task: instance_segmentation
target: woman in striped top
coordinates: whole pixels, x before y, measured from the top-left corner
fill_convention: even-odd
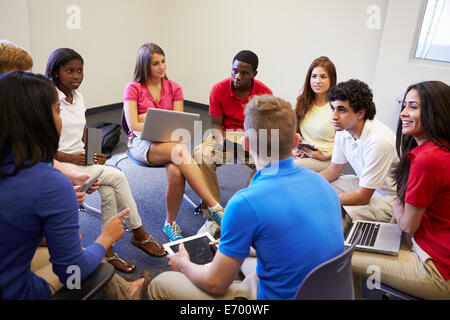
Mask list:
[[[305,80],[303,91],[297,99],[296,111],[298,126],[298,131],[301,135],[303,142],[314,146],[315,150],[306,147],[296,148],[292,151],[296,162],[299,165],[318,172],[328,167],[331,159],[334,142],[335,130],[331,120],[331,110],[327,95],[330,88],[336,85],[337,79],[335,67],[333,63],[328,57],[323,56],[314,60],[309,67]]]

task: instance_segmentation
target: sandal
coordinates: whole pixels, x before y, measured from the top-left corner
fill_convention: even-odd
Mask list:
[[[167,255],[167,253],[162,245],[155,240],[150,234],[149,238],[145,240],[141,241],[134,240],[133,236],[131,239],[131,243],[148,254],[155,257],[162,257],[166,255]],[[149,243],[155,245],[157,249],[151,252],[146,246]],[[164,251],[160,254],[157,254],[158,249],[162,249]]]
[[[119,257],[117,253],[114,253],[112,257],[106,257],[106,261],[111,264],[117,269],[121,271],[126,272],[128,273],[133,271],[135,267],[132,263]],[[117,263],[115,263],[116,260],[120,262],[121,263],[119,264],[124,266],[124,268],[120,268]]]

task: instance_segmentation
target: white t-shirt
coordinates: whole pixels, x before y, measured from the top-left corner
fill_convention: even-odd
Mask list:
[[[64,93],[57,88],[58,95],[60,100],[60,116],[62,120],[62,127],[58,151],[73,154],[84,152],[84,144],[82,139],[86,122],[85,113],[86,109],[82,94],[76,90],[73,91],[73,103],[71,104],[65,100],[66,97]]]
[[[338,164],[345,164],[348,162],[352,167],[359,179],[359,186],[365,188],[376,189],[375,193],[381,193],[381,195],[396,195],[395,191],[394,180],[391,176],[393,165],[399,161],[396,151],[395,142],[395,136],[391,129],[376,119],[372,120],[366,120],[360,138],[355,140],[348,131],[344,130],[336,133],[333,152],[331,162]]]

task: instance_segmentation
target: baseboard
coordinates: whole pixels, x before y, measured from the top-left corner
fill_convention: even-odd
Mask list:
[[[118,109],[119,108],[123,108],[123,103],[122,102],[108,105],[89,108],[86,111],[86,115],[90,115],[102,112],[106,112]],[[184,100],[184,104],[191,107],[198,108],[204,110],[208,110],[209,106],[205,104],[195,102],[187,100]]]
[[[85,114],[88,115],[90,115],[102,112],[106,112],[118,109],[120,108],[121,110],[123,107],[123,103],[121,102],[119,103],[118,103],[102,106],[90,108],[87,109]]]
[[[191,106],[192,107],[199,108],[204,110],[208,110],[209,109],[209,105],[196,102],[187,100],[184,100],[184,104],[187,105]]]

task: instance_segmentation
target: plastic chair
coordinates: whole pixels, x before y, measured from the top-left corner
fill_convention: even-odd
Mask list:
[[[421,299],[414,296],[409,295],[405,293],[391,287],[381,283],[379,288],[378,288],[382,293],[382,299],[385,300],[396,300],[394,299],[401,300],[421,300]]]
[[[354,300],[355,296],[353,282],[351,259],[356,246],[359,242],[362,234],[358,232],[353,243],[349,248],[339,255],[321,264],[312,270],[304,279],[300,285],[295,297],[295,300]]]
[[[111,279],[115,273],[115,269],[112,265],[105,263],[101,263],[93,273],[83,281],[82,281],[80,285],[80,289],[70,289],[65,286],[49,298],[51,300],[101,300],[106,298],[105,294],[102,289]],[[0,300],[4,299],[3,298],[2,293],[2,288],[0,284]]]
[[[93,273],[83,281],[81,282],[80,289],[70,289],[65,286],[50,297],[50,300],[101,300],[105,299],[105,294],[102,289],[111,279],[115,273],[115,268],[111,264],[107,263],[101,263]]]

